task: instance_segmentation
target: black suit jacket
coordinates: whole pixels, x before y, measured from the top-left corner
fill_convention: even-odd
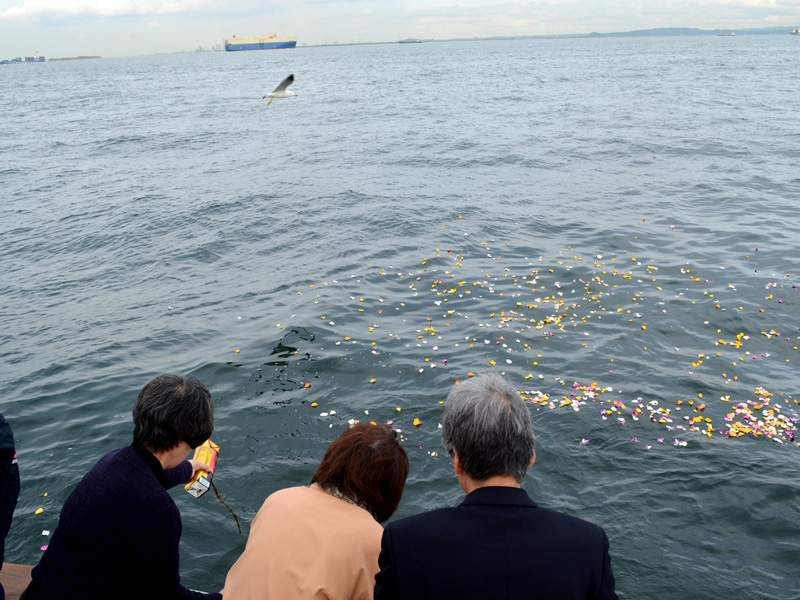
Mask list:
[[[616,598],[606,535],[600,527],[577,518],[536,506],[522,488],[486,487],[471,492],[460,506],[441,509],[392,522],[384,530],[374,598],[378,600],[456,600],[533,599],[605,600]]]

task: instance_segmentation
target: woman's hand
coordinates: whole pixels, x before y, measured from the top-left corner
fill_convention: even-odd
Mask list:
[[[196,472],[200,470],[208,472],[213,472],[210,466],[194,459],[188,459],[188,461],[192,467],[192,474],[190,480],[195,477]]]

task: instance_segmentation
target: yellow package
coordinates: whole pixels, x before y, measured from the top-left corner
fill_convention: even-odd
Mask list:
[[[193,459],[203,463],[208,464],[211,468],[211,472],[200,470],[196,471],[192,479],[184,486],[185,490],[196,498],[198,498],[208,491],[211,485],[211,480],[216,467],[217,458],[219,453],[220,447],[210,440],[208,440],[195,449]]]

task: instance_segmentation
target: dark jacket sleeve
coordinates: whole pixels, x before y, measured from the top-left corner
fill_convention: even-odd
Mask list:
[[[393,600],[397,599],[396,576],[394,569],[394,561],[392,551],[392,539],[391,524],[384,529],[381,544],[381,551],[379,557],[379,565],[380,571],[375,577],[374,600]]]
[[[9,531],[14,510],[16,506],[20,488],[20,481],[12,430],[2,415],[0,413],[0,569],[4,556],[4,541]]]
[[[168,482],[166,489],[170,489],[175,486],[184,484],[188,482],[192,475],[192,467],[188,460],[185,460],[175,467],[169,469],[165,469],[165,472]]]
[[[603,530],[604,551],[602,572],[599,592],[597,598],[599,600],[617,600],[617,596],[615,592],[615,583],[610,563],[609,544],[607,536]]]
[[[158,514],[147,524],[140,528],[138,538],[136,563],[140,572],[148,575],[140,581],[141,598],[154,600],[222,600],[220,593],[206,593],[189,590],[180,584],[179,543],[182,531],[182,527],[177,507],[172,506]]]

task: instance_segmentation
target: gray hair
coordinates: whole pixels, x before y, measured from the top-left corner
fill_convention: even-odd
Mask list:
[[[529,411],[516,389],[498,374],[490,373],[464,381],[451,390],[446,401],[442,422],[443,444],[449,454],[456,453],[468,476],[477,481],[484,481],[494,476],[513,476],[518,483],[522,482],[534,452],[535,442]]]

